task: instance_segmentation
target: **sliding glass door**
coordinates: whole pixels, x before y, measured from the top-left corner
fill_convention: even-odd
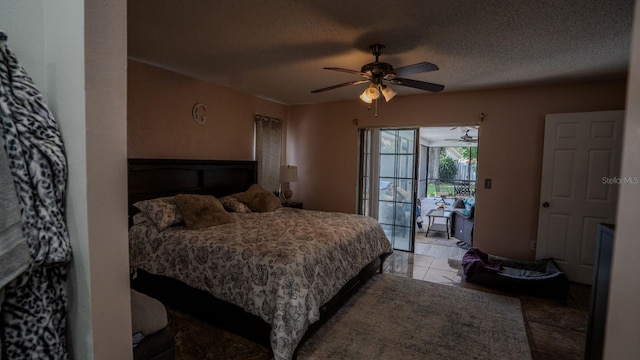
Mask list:
[[[360,190],[359,213],[377,218],[395,249],[406,251],[413,251],[415,223],[415,194],[416,188],[417,144],[418,129],[362,129],[360,135]]]

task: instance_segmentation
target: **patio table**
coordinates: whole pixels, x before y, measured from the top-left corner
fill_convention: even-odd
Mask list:
[[[447,239],[450,239],[450,222],[452,215],[452,211],[441,209],[432,209],[426,214],[429,220],[428,225],[425,236],[428,236],[429,232],[432,231],[442,232],[446,232],[447,235]],[[445,224],[439,223],[435,223],[435,218],[445,218]]]

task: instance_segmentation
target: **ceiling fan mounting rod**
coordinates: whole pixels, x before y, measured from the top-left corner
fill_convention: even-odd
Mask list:
[[[370,46],[370,49],[372,53],[375,57],[375,62],[378,63],[378,59],[379,57],[382,53],[385,46],[381,44],[374,44]]]

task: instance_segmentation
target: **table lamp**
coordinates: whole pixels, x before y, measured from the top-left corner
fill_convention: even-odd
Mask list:
[[[281,166],[280,171],[280,181],[283,185],[283,194],[285,199],[284,203],[289,205],[293,193],[290,187],[290,182],[294,182],[297,181],[297,166],[285,165],[287,166]]]

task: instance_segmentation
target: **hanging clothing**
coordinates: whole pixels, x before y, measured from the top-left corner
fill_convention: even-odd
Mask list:
[[[27,269],[30,264],[31,260],[28,246],[22,232],[22,228],[20,208],[15,189],[6,154],[4,150],[4,141],[0,135],[0,265],[0,306],[0,313],[4,299],[4,287],[15,279]],[[2,344],[0,341],[0,359],[2,359]]]
[[[6,34],[0,31],[0,127],[4,141],[4,145],[21,210],[22,232],[26,239],[32,263],[31,268],[5,287],[0,319],[2,347],[2,359],[67,359],[65,328],[66,318],[66,295],[65,288],[67,266],[71,258],[71,251],[64,216],[64,204],[67,176],[67,167],[63,144],[59,127],[29,75],[24,70],[8,47]]]
[[[22,226],[20,210],[20,205],[16,193],[12,175],[11,174],[7,157],[4,148],[4,140],[0,137],[0,265],[0,292],[9,283],[25,271],[28,267],[31,261],[28,245],[22,233]],[[0,309],[2,302],[0,301]]]

